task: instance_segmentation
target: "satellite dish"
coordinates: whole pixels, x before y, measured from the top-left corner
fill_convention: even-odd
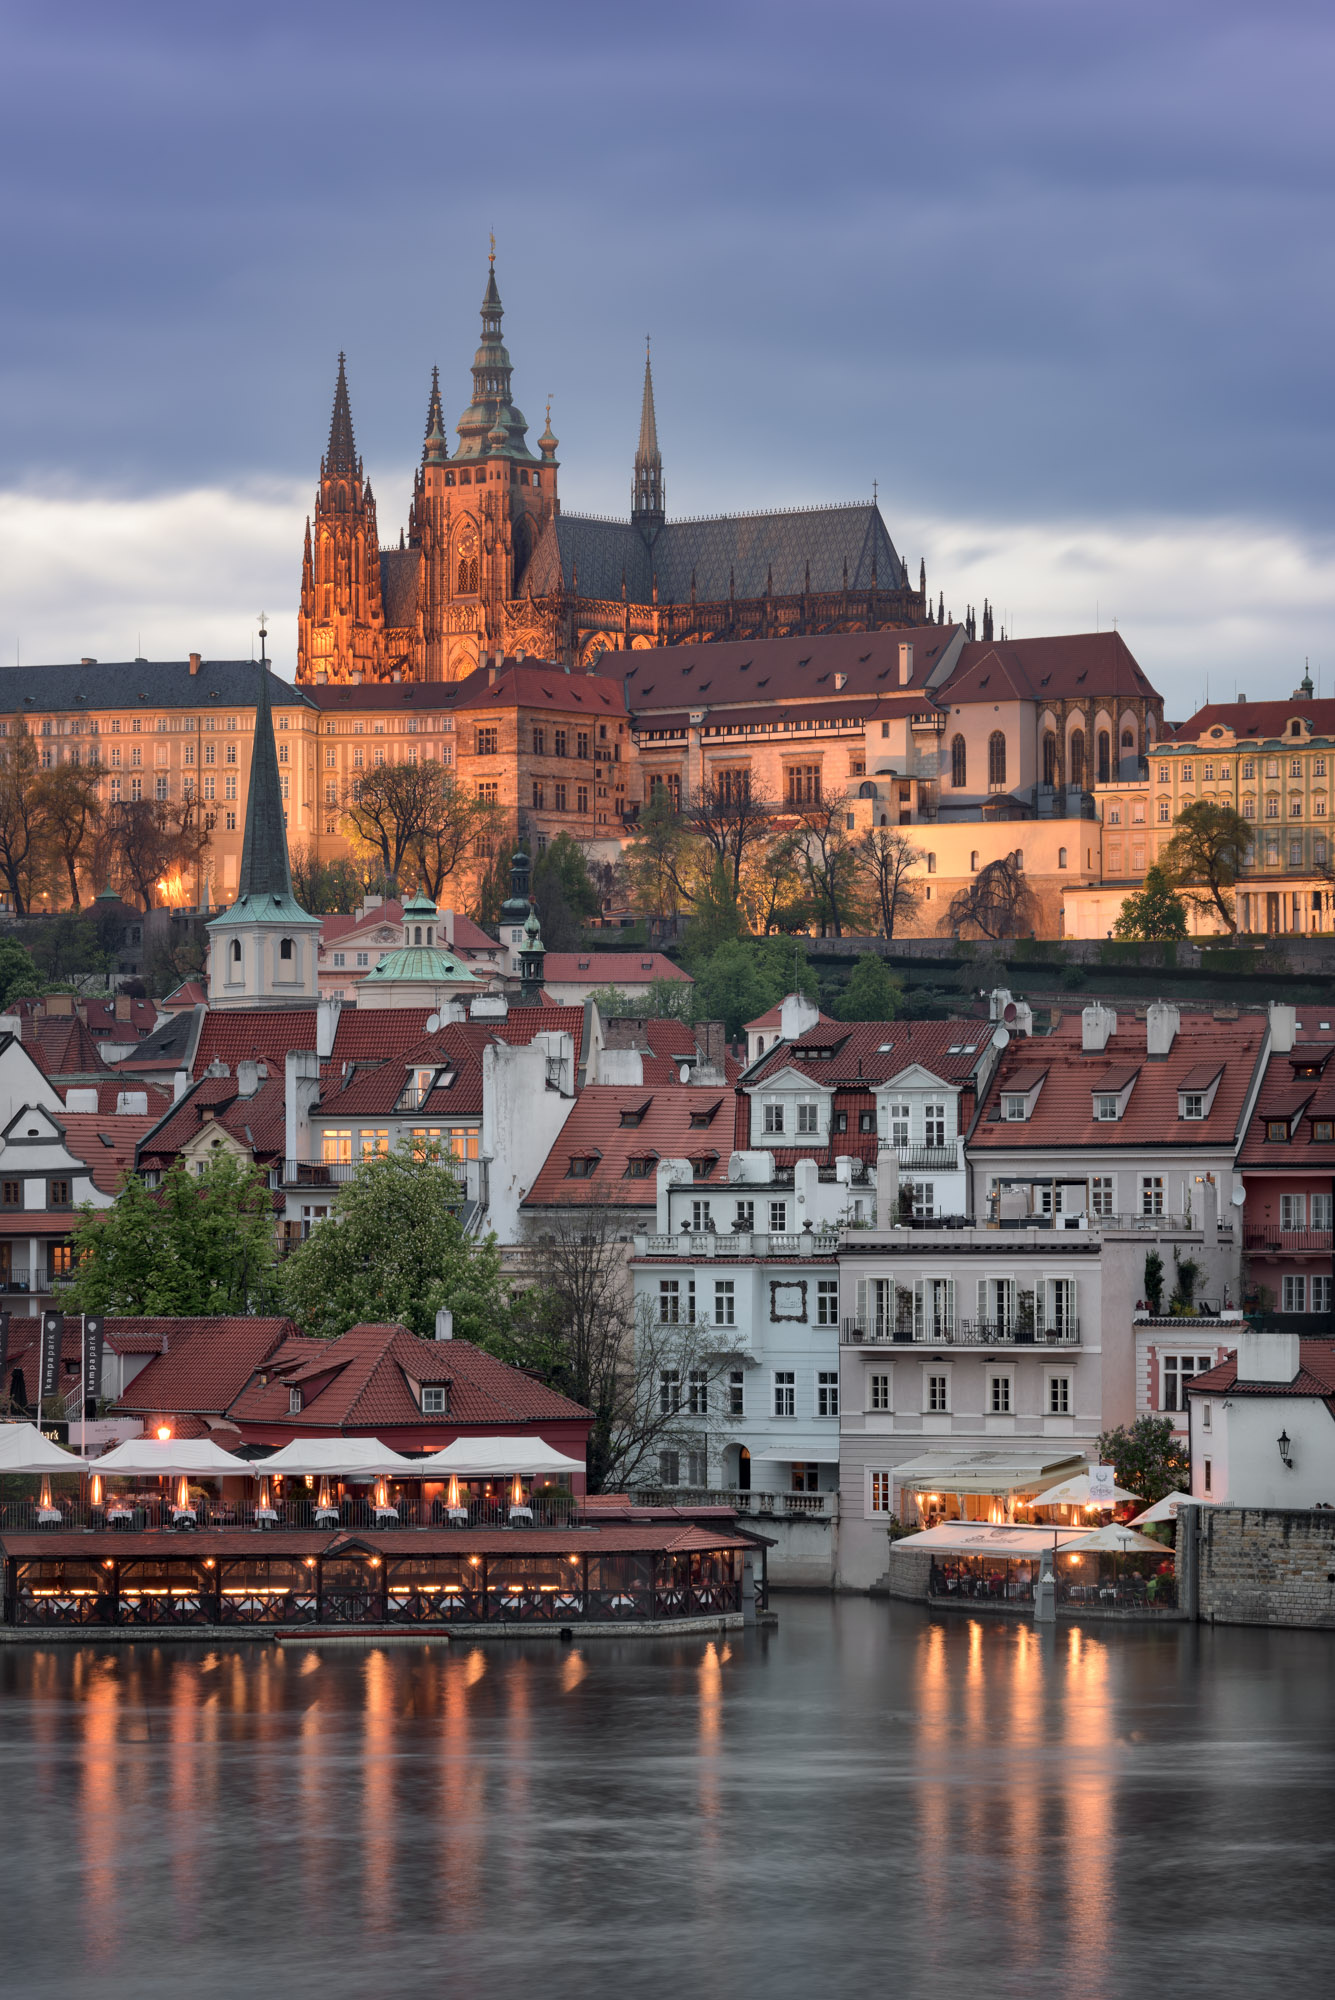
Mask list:
[[[1235,1187],[1231,1197],[1232,1204],[1237,1207],[1241,1208],[1245,1205],[1246,1197],[1245,1188],[1239,1187]]]
[[[991,1037],[993,1046],[1000,1050],[1004,1050],[1009,1044],[1011,1037],[1008,1029],[1003,1026],[998,1026]]]
[[[427,1017],[425,1025],[427,1032],[433,1034],[438,1031],[441,1025],[441,1021],[439,1013],[433,1013]]]
[[[691,1076],[691,1070],[688,1064],[684,1063],[680,1066],[679,1073],[679,1081],[683,1084],[689,1084]]]

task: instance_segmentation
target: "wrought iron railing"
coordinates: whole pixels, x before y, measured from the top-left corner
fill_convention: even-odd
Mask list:
[[[935,1315],[912,1317],[871,1314],[844,1318],[841,1329],[842,1344],[915,1344],[968,1346],[1035,1345],[1068,1346],[1080,1343],[1079,1318],[1074,1314],[1048,1320],[1045,1316],[1031,1325],[1021,1325],[1019,1321]]]

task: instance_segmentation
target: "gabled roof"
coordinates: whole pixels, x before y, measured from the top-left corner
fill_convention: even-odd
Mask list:
[[[1335,1341],[1301,1338],[1299,1345],[1299,1371],[1289,1383],[1238,1380],[1236,1351],[1211,1369],[1192,1377],[1186,1385],[1190,1396],[1211,1395],[1320,1398],[1335,1412]]]
[[[279,1349],[267,1361],[265,1382],[255,1378],[236,1396],[228,1412],[240,1425],[286,1423],[291,1417],[289,1398],[293,1386],[303,1390],[303,1405],[293,1427],[303,1433],[325,1429],[357,1432],[407,1425],[471,1426],[502,1429],[525,1423],[589,1418],[583,1407],[462,1340],[424,1341],[397,1324],[362,1324],[331,1342],[295,1341]],[[447,1412],[439,1416],[423,1413],[412,1383],[447,1383]]]
[[[1206,704],[1174,729],[1171,741],[1178,748],[1209,747],[1210,731],[1215,728],[1232,732],[1237,739],[1257,743],[1286,739],[1290,720],[1296,716],[1307,723],[1313,736],[1325,739],[1335,738],[1335,698],[1316,699],[1299,693],[1286,699]]]
[[[715,640],[705,644],[646,649],[603,657],[623,666],[630,705],[640,729],[668,723],[681,711],[708,704],[710,723],[726,718],[741,705],[761,705],[758,714],[771,713],[774,702],[812,702],[817,712],[870,713],[868,703],[883,704],[886,715],[918,712],[934,706],[926,684],[958,639],[958,626],[928,625],[912,628],[741,641]],[[906,688],[899,685],[900,645],[913,646],[912,679]]]
[[[137,1164],[141,1169],[164,1169],[207,1127],[223,1129],[246,1151],[261,1160],[281,1158],[285,1142],[285,1069],[269,1066],[269,1075],[261,1078],[258,1089],[251,1097],[240,1097],[235,1074],[223,1077],[202,1076],[154,1129],[151,1121],[140,1146]]]
[[[692,985],[694,977],[659,951],[630,951],[546,952],[542,976],[546,984],[576,982],[615,986],[664,978]]]
[[[1000,641],[967,642],[953,671],[937,692],[943,702],[993,702],[1010,697],[1035,701],[1101,697],[1153,697],[1156,693],[1118,631]]]
[[[160,1106],[148,1114],[125,1114],[109,1116],[101,1113],[63,1114],[62,1123],[69,1152],[86,1164],[94,1184],[101,1192],[112,1195],[118,1193],[125,1175],[134,1168],[138,1143],[152,1128],[161,1114]]]
[[[688,1158],[710,1163],[699,1184],[716,1188],[726,1181],[728,1161],[736,1143],[732,1090],[707,1085],[674,1086],[589,1085],[581,1092],[525,1198],[525,1209],[577,1203],[640,1209],[653,1207],[656,1200],[656,1162],[662,1158]],[[591,1174],[571,1175],[571,1161],[596,1161]],[[644,1174],[627,1174],[630,1161],[652,1161]],[[622,1114],[641,1114],[635,1126],[622,1126]],[[707,1126],[693,1127],[691,1117],[712,1114]]]
[[[570,673],[560,666],[506,658],[492,680],[492,669],[478,668],[453,685],[451,706],[456,710],[517,707],[570,713],[577,721],[586,718],[599,721],[624,719],[626,710],[621,677],[608,672]],[[459,748],[466,752],[472,745],[464,742]]]
[[[220,1417],[260,1364],[296,1331],[291,1320],[279,1317],[206,1317],[109,1319],[106,1325],[115,1345],[123,1349],[120,1332],[141,1334],[160,1343],[160,1349],[131,1382],[115,1406],[117,1413],[174,1416],[182,1412]]]
[[[1265,1169],[1286,1174],[1320,1173],[1326,1179],[1335,1171],[1335,1140],[1318,1140],[1313,1133],[1316,1121],[1330,1122],[1335,1131],[1335,1074],[1295,1081],[1294,1060],[1305,1052],[1303,1041],[1296,1042],[1293,1054],[1271,1055],[1236,1161],[1240,1170]],[[1289,1136],[1281,1142],[1267,1138],[1267,1123],[1283,1119],[1289,1126]],[[1325,1056],[1324,1046],[1311,1048],[1313,1061]]]
[[[426,1120],[441,1118],[481,1118],[483,1105],[483,1056],[487,1045],[498,1042],[525,1047],[541,1032],[563,1032],[571,1035],[576,1069],[579,1062],[584,1011],[577,1007],[514,1008],[503,1020],[448,1023],[370,1066],[362,1058],[342,1083],[331,1080],[322,1090],[319,1113],[322,1120],[386,1115],[393,1111],[413,1069],[435,1067],[453,1078],[444,1088],[436,1089],[415,1114]]]
[[[788,1069],[827,1087],[860,1085],[871,1091],[914,1066],[921,1066],[945,1082],[962,1084],[971,1079],[987,1055],[993,1030],[990,1023],[972,1019],[878,1023],[841,1023],[822,1020],[794,1041],[777,1043],[758,1058],[746,1075],[748,1091]]]
[[[240,1008],[212,1011],[205,1016],[193,1069],[199,1078],[213,1061],[222,1061],[232,1068],[241,1059],[262,1060],[281,1073],[288,1050],[315,1050],[317,1010],[313,1008]],[[346,1062],[383,1058],[413,1044],[422,1037],[431,1008],[424,1006],[401,1008],[344,1008],[338,1018],[331,1061],[336,1074]]]

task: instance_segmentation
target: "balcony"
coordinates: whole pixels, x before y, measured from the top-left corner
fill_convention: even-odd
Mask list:
[[[1335,1237],[1331,1230],[1284,1229],[1278,1226],[1264,1225],[1246,1225],[1244,1229],[1244,1247],[1249,1251],[1259,1251],[1278,1255],[1287,1254],[1321,1254],[1330,1255],[1335,1244]]]
[[[744,1232],[722,1231],[655,1233],[636,1238],[637,1254],[670,1257],[682,1261],[729,1261],[742,1258],[791,1257],[835,1254],[839,1246],[838,1230],[821,1230],[808,1232]]]
[[[14,1265],[8,1274],[0,1276],[0,1296],[10,1295],[31,1296],[53,1293],[69,1285],[73,1277],[72,1270],[51,1270],[47,1268]]]
[[[366,1162],[284,1160],[281,1165],[273,1165],[269,1171],[269,1188],[293,1193],[336,1189],[354,1181]],[[460,1159],[447,1152],[441,1155],[438,1164],[452,1172],[462,1184],[466,1199],[485,1206],[488,1199],[488,1161]]]
[[[952,1145],[900,1144],[894,1148],[900,1170],[963,1171],[963,1162],[957,1147]]]
[[[654,1488],[636,1489],[633,1497],[637,1503],[648,1506],[666,1505],[688,1510],[693,1507],[727,1507],[741,1516],[766,1517],[781,1519],[809,1518],[826,1523],[837,1521],[839,1512],[839,1494],[835,1491],[819,1493],[765,1492],[746,1489]]]
[[[972,1347],[1024,1346],[1069,1347],[1080,1344],[1079,1320],[1074,1314],[1050,1324],[1042,1323],[1026,1328],[1015,1322],[971,1318],[937,1319],[928,1324],[911,1318],[895,1319],[877,1314],[864,1318],[845,1318],[841,1325],[841,1345],[906,1345]]]

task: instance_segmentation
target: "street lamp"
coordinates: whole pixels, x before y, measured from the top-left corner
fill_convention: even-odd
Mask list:
[[[1282,1431],[1277,1441],[1279,1453],[1283,1462],[1288,1469],[1292,1469],[1291,1441],[1286,1431]]]

